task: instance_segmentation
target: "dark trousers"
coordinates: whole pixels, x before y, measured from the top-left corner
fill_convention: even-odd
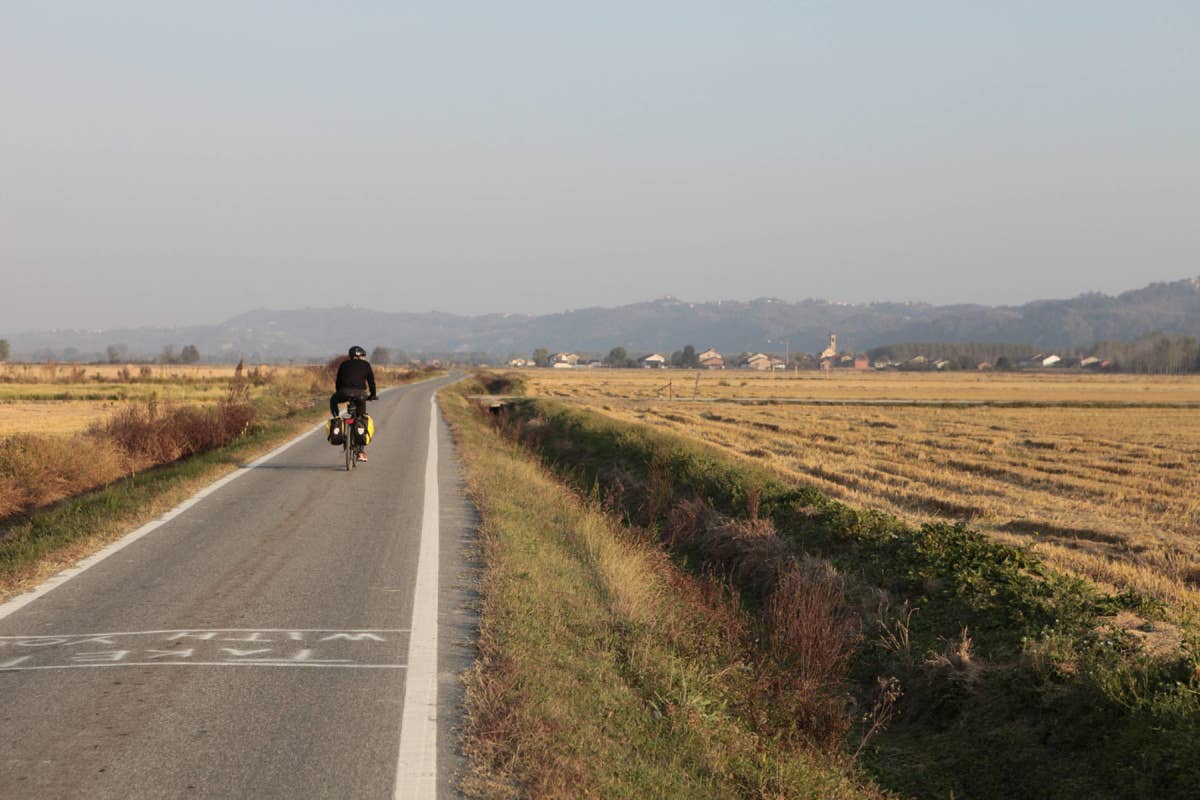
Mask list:
[[[338,390],[330,397],[330,408],[332,416],[339,416],[338,404],[345,402],[349,404],[348,408],[356,419],[366,414],[366,400],[368,393],[363,390]]]

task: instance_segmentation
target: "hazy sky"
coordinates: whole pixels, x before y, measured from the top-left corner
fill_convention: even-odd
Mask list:
[[[1112,292],[1200,273],[1200,4],[1193,2],[636,2],[193,2],[0,2],[0,334],[41,328],[212,323],[255,307],[361,305],[380,310],[541,312],[632,302],[670,294],[693,300],[759,298],[1009,303],[1097,290]]]

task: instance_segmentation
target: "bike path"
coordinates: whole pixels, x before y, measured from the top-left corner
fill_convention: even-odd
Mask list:
[[[393,389],[370,406],[378,424],[368,463],[346,473],[340,452],[315,432],[211,494],[161,526],[0,621],[0,797],[42,798],[277,797],[390,797],[407,783],[397,773],[414,588],[422,528],[430,431],[438,437],[437,461],[441,589],[437,608],[443,651],[438,653],[438,796],[448,796],[455,757],[456,674],[471,662],[471,621],[462,555],[475,525],[462,496],[453,451],[443,424],[430,425],[431,396],[446,380]]]

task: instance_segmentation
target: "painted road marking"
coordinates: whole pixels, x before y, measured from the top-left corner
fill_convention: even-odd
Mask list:
[[[105,633],[38,633],[27,636],[0,636],[0,642],[11,639],[80,639],[90,636],[152,636],[156,633],[284,633],[295,642],[303,642],[307,633],[328,633],[331,629],[327,627],[174,627],[163,631],[109,631]],[[408,633],[408,627],[358,627],[352,632],[357,636],[367,633]]]
[[[393,669],[407,669],[403,659],[407,643],[407,631],[303,629],[221,629],[213,630],[180,629],[152,631],[72,635],[0,635],[0,672],[122,666],[241,666],[245,665]]]
[[[437,789],[437,654],[440,510],[439,506],[437,406],[435,393],[431,398],[423,514],[415,587],[401,730],[393,797],[397,800],[434,800]]]
[[[330,668],[337,669],[380,670],[406,670],[408,666],[401,664],[358,664],[323,662],[294,662],[286,660],[239,660],[206,662],[160,661],[56,665],[52,666],[6,666],[0,661],[0,674],[33,671],[42,671],[89,668],[152,667],[174,666],[179,667],[281,667],[303,669]]]

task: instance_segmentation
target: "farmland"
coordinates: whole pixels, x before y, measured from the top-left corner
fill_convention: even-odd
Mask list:
[[[655,541],[679,567],[712,584],[748,615],[743,659],[757,676],[781,666],[780,679],[762,682],[768,709],[788,708],[780,717],[756,717],[771,736],[799,735],[857,760],[883,789],[920,797],[1182,797],[1200,780],[1194,759],[1200,678],[1193,581],[1185,536],[1170,539],[1136,514],[1111,512],[1087,467],[1105,457],[1116,460],[1123,493],[1159,516],[1153,469],[1183,473],[1166,463],[1193,434],[1179,428],[1196,409],[1185,384],[1076,375],[1073,389],[1066,374],[971,376],[885,374],[790,378],[731,373],[618,373],[527,371],[482,376],[478,387],[498,436],[518,445],[636,541]],[[1074,502],[1091,490],[1092,506],[1129,532],[1104,539],[1093,530],[1111,522],[1073,519],[1053,499]],[[1030,496],[1005,496],[986,469],[965,470],[971,459],[989,468],[1013,461],[1009,482]],[[967,405],[956,401],[956,380],[966,377],[978,394]],[[860,468],[860,486],[845,479],[861,464],[894,475],[883,481]],[[1121,386],[1159,398],[1148,403],[1122,398]],[[912,462],[931,473],[903,473],[887,466]],[[1159,412],[1171,415],[1148,426],[1129,422]],[[1148,541],[1157,534],[1161,560],[1155,563]],[[539,398],[497,402],[496,396],[523,394]],[[913,487],[905,498],[897,474]],[[1005,523],[1032,520],[1031,529]]]
[[[697,438],[808,484],[854,506],[880,510],[913,522],[963,521],[1005,543],[1034,544],[1036,552],[1053,566],[1119,590],[1133,589],[1193,617],[1200,607],[1200,379],[1102,375],[850,373],[778,375],[727,372],[533,370],[521,373],[529,393],[590,407],[620,420],[642,422]]]
[[[213,406],[225,397],[235,377],[233,365],[193,366],[171,365],[108,365],[10,364],[0,366],[0,436],[18,433],[65,436],[81,433],[105,420],[130,403],[146,404],[152,400],[161,405]],[[252,367],[243,374],[252,397],[262,397],[271,390],[270,384],[303,382],[304,369]]]

